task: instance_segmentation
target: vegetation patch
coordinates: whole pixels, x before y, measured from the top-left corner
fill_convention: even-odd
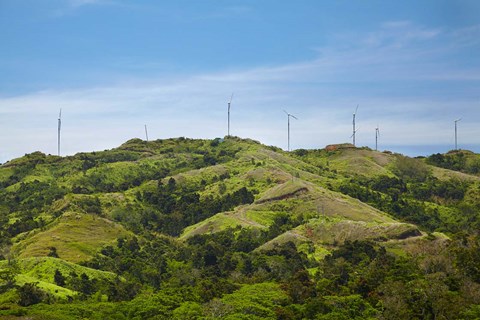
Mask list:
[[[103,218],[88,214],[82,214],[70,212],[60,217],[58,223],[46,230],[35,234],[28,238],[17,243],[13,249],[20,253],[19,258],[36,257],[45,257],[51,252],[51,248],[56,248],[56,252],[59,257],[67,261],[74,262],[84,261],[89,259],[103,246],[110,243],[115,240],[120,236],[128,234],[127,231],[117,224]]]
[[[427,319],[480,318],[480,235],[480,184],[475,169],[478,155],[461,151],[419,159],[350,146],[333,146],[326,150],[299,150],[288,152],[237,137],[209,140],[181,138],[148,141],[133,139],[115,149],[63,157],[49,156],[36,152],[0,166],[0,318],[57,319]]]

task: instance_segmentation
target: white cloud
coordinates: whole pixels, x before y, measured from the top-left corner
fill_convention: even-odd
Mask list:
[[[320,49],[318,59],[274,67],[260,67],[252,69],[151,80],[140,79],[104,87],[60,91],[55,89],[7,98],[0,98],[1,151],[0,162],[37,150],[49,153],[56,153],[56,124],[59,107],[63,109],[62,150],[67,154],[115,147],[131,137],[144,137],[143,125],[148,124],[150,139],[180,136],[211,138],[226,135],[226,106],[231,92],[235,92],[232,108],[232,134],[259,140],[267,144],[286,148],[286,119],[281,109],[287,109],[300,119],[292,124],[292,147],[297,148],[319,148],[331,143],[350,141],[352,113],[356,105],[360,104],[357,121],[360,128],[357,137],[358,145],[374,145],[374,128],[379,124],[382,131],[382,146],[409,145],[452,144],[452,120],[462,116],[462,143],[478,144],[480,109],[475,83],[480,78],[480,66],[478,62],[452,64],[449,59],[478,49],[472,35],[480,35],[480,27],[446,31],[421,27],[408,22],[388,22],[377,31],[367,35],[351,35],[343,40],[349,43],[348,50],[340,44]]]

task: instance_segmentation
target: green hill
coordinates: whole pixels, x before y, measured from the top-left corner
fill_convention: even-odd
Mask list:
[[[122,318],[193,319],[238,318],[241,313],[247,318],[318,319],[369,318],[396,315],[398,319],[476,317],[480,308],[479,236],[480,216],[480,175],[476,169],[479,156],[471,152],[461,151],[419,159],[347,145],[332,145],[325,149],[288,152],[247,139],[228,137],[224,139],[204,140],[181,138],[146,142],[135,138],[114,149],[65,157],[49,156],[36,152],[0,165],[0,316],[13,318],[26,316],[31,319]],[[270,293],[279,299],[268,302],[259,298]],[[245,291],[253,296],[248,302],[241,294]]]

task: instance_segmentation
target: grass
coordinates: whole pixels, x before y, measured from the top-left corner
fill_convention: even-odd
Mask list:
[[[268,189],[263,195],[257,202],[266,202],[270,201],[283,199],[297,196],[298,195],[303,192],[308,192],[309,190],[308,185],[304,181],[297,179],[293,179],[285,182],[285,183],[277,185],[272,188]]]
[[[72,271],[78,275],[85,273],[90,279],[103,280],[113,280],[116,278],[116,274],[109,272],[93,269],[86,267],[60,259],[51,257],[42,257],[40,258],[28,258],[16,260],[18,267],[18,273],[15,278],[16,282],[16,285],[21,286],[26,283],[37,283],[38,287],[59,299],[66,300],[70,297],[77,295],[77,292],[66,288],[61,287],[55,284],[54,279],[55,270],[59,270],[66,278]],[[0,269],[6,268],[8,262],[4,260],[5,261],[0,261]],[[6,299],[9,297],[4,297],[0,295],[1,299]]]
[[[21,286],[27,283],[36,283],[39,288],[48,293],[58,299],[66,301],[71,297],[77,296],[77,292],[45,281],[39,280],[39,279],[22,274],[16,276],[16,284]]]
[[[4,309],[8,309],[11,307],[15,307],[16,303],[19,299],[19,297],[17,291],[12,289],[0,294],[0,310]]]
[[[259,228],[269,227],[273,222],[276,216],[280,214],[287,214],[304,219],[309,219],[324,216],[340,221],[355,221],[374,224],[391,223],[396,222],[386,214],[353,198],[316,186],[311,183],[298,179],[294,179],[275,186],[265,191],[262,197],[256,200],[253,204],[240,207],[232,212],[219,213],[208,219],[186,228],[183,232],[181,238],[187,238],[196,234],[217,232],[230,227],[241,226]]]
[[[269,226],[273,223],[274,219],[278,214],[278,212],[265,210],[246,210],[246,211],[245,215],[247,219],[255,222],[264,226]]]
[[[204,234],[218,232],[226,229],[235,227],[239,225],[245,226],[249,223],[243,222],[236,217],[232,215],[228,212],[225,213],[220,213],[213,216],[194,225],[185,228],[180,237],[180,239],[187,239],[197,234]]]
[[[49,252],[51,247],[55,247],[59,256],[63,259],[72,262],[78,262],[90,259],[101,247],[114,241],[119,237],[128,233],[123,227],[109,220],[88,214],[82,214],[69,212],[60,217],[54,225],[45,231],[41,231],[14,245],[14,250],[20,253],[19,258],[36,257],[45,257]]]
[[[85,195],[69,194],[38,214],[48,222],[60,214],[59,218],[42,230],[38,230],[20,235],[14,249],[22,258],[47,256],[50,247],[56,247],[61,258],[73,262],[86,261],[103,246],[128,233],[122,226],[105,219],[90,214],[76,213],[81,210],[76,203],[97,195],[100,200],[103,214],[110,218],[116,210],[141,212],[143,204],[137,200],[136,193],[156,190],[158,176],[154,174],[163,169],[171,175],[162,179],[165,184],[172,175],[179,186],[198,191],[203,199],[207,196],[219,197],[244,187],[255,193],[255,202],[250,205],[238,207],[233,211],[220,213],[185,229],[180,238],[187,238],[195,234],[214,232],[237,226],[264,228],[270,226],[278,214],[288,214],[308,221],[323,220],[323,226],[318,228],[323,231],[328,243],[363,237],[393,238],[404,228],[408,229],[407,224],[398,224],[388,215],[362,202],[331,190],[345,179],[357,176],[375,177],[379,175],[393,176],[391,169],[396,156],[367,149],[350,148],[329,152],[322,150],[312,150],[288,153],[274,148],[264,146],[254,141],[229,137],[215,145],[209,140],[198,140],[179,138],[147,142],[136,139],[130,140],[117,149],[62,158],[35,153],[12,161],[0,167],[0,180],[7,180],[19,166],[42,160],[21,181],[54,181],[68,189],[83,184],[96,188],[95,181],[112,184],[115,191]],[[480,178],[440,168],[433,168],[433,174],[442,179],[454,178],[476,180]],[[209,166],[202,162],[205,155],[218,155],[222,152],[228,154],[220,164]],[[306,236],[301,229],[296,229],[283,237]],[[137,179],[141,182],[128,185],[125,191],[121,184]],[[89,170],[84,166],[87,158],[95,163]],[[325,252],[319,247],[317,257]],[[475,201],[473,192],[468,197]],[[20,185],[9,186],[13,190]]]
[[[84,273],[91,279],[99,279],[103,280],[107,279],[112,280],[117,276],[114,273],[93,269],[79,265],[75,263],[69,262],[62,259],[50,257],[44,257],[40,258],[31,258],[21,259],[19,262],[23,273],[28,276],[52,283],[54,274],[57,269],[65,275],[74,272],[79,275]]]
[[[364,240],[371,240],[378,241],[387,246],[390,251],[400,254],[406,253],[402,243],[415,241],[418,239],[423,239],[424,235],[413,225],[402,223],[381,223],[345,220],[341,218],[329,216],[312,219],[306,223],[286,232],[264,244],[255,250],[267,250],[272,249],[275,245],[285,243],[290,241],[294,243],[298,250],[306,254],[309,259],[321,260],[330,253],[333,248],[347,241]]]
[[[290,230],[265,243],[256,249],[256,250],[260,251],[265,250],[269,250],[273,248],[277,245],[279,244],[283,244],[288,242],[292,242],[298,246],[303,244],[306,243],[311,242],[309,239],[296,230],[294,229],[295,230]]]
[[[480,181],[480,177],[473,175],[447,169],[432,166],[428,166],[432,169],[432,175],[440,180],[444,180],[457,179],[463,181]]]
[[[226,166],[222,164],[216,165],[204,168],[192,170],[174,175],[173,178],[176,180],[177,184],[188,187],[194,187],[198,188],[201,184],[202,180],[206,182],[207,184],[210,183],[217,177],[228,172],[228,170]],[[164,182],[167,183],[167,179],[164,179]]]
[[[329,245],[329,246],[344,243],[345,241],[366,240],[374,240],[383,242],[394,239],[404,239],[422,235],[416,226],[409,224],[396,222],[392,223],[380,223],[360,221],[345,220],[337,218],[321,218],[311,220],[306,224],[296,228],[297,232],[311,240],[314,244]]]
[[[392,176],[392,173],[388,169],[388,165],[394,161],[394,156],[374,151],[362,149],[345,149],[334,153],[328,157],[328,160],[330,169],[343,173],[352,174],[356,174],[369,177],[373,177],[383,175]]]

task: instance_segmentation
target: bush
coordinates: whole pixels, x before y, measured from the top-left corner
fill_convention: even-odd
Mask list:
[[[410,182],[424,182],[430,175],[430,171],[428,167],[421,161],[417,159],[410,158],[403,156],[398,156],[396,160],[395,167],[393,170],[395,174],[405,181]]]
[[[49,297],[46,293],[39,288],[38,289],[37,283],[27,283],[17,289],[20,299],[19,301],[19,305],[24,306],[28,306],[42,302],[46,302]]]

